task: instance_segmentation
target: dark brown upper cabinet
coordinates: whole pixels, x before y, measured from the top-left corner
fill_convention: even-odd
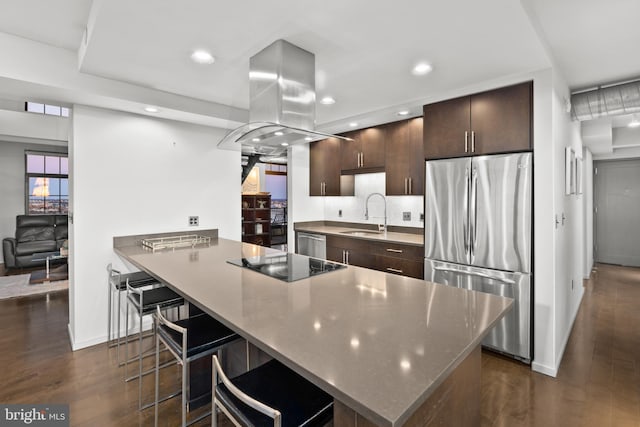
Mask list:
[[[328,138],[323,140],[310,143],[310,181],[309,196],[354,196],[353,177],[341,176],[340,164],[341,148],[341,140],[337,138]]]
[[[342,140],[341,169],[345,174],[380,172],[384,171],[385,163],[385,136],[384,129],[380,127],[374,127],[340,134],[353,140]]]
[[[533,82],[528,82],[516,85],[440,102],[424,106],[424,154],[426,159],[446,158],[530,150],[532,146],[532,114]]]
[[[384,126],[386,137],[386,162],[385,166],[386,174],[386,195],[423,195],[424,189],[423,118],[419,117],[413,119],[390,123]]]

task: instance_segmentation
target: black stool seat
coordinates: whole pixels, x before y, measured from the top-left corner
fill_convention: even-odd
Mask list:
[[[126,289],[127,279],[131,288],[138,288],[159,283],[159,281],[154,278],[147,273],[143,271],[128,273],[119,275],[119,282],[114,284],[117,289],[122,291]]]
[[[206,355],[203,353],[216,351],[220,347],[240,338],[240,336],[216,320],[205,314],[201,314],[190,318],[176,321],[174,324],[187,329],[187,351],[186,360],[196,355],[200,357]],[[157,333],[164,339],[163,341],[174,350],[178,357],[182,358],[182,334],[172,329],[165,325],[160,324]]]
[[[268,406],[281,412],[281,427],[303,426],[307,427],[324,425],[332,419],[333,413],[333,398],[323,391],[285,366],[275,360],[272,360],[239,376],[230,380],[240,390],[252,398]],[[273,419],[248,406],[233,395],[222,382],[216,386],[216,397],[226,408],[230,410],[236,419],[246,426],[258,426],[273,427]]]
[[[184,302],[183,298],[177,293],[165,286],[161,287],[142,291],[143,297],[143,302],[142,313],[143,315],[155,312],[156,307],[164,308],[183,304]],[[140,295],[136,293],[131,293],[129,297],[138,309],[140,305]]]

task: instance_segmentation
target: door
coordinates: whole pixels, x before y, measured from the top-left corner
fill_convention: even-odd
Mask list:
[[[640,211],[640,160],[606,161],[594,162],[598,172],[595,176],[595,203],[596,211],[594,221],[596,225],[596,262],[615,264],[627,266],[640,267]]]
[[[471,164],[470,158],[426,161],[425,191],[425,251],[426,257],[438,260],[464,264],[468,264],[468,238],[469,234],[468,223],[468,206],[469,188],[468,184]]]
[[[468,96],[426,105],[423,108],[423,126],[424,154],[426,159],[432,159],[467,156],[469,152],[470,108],[470,99]]]
[[[469,129],[473,131],[470,142],[470,151],[476,154],[502,153],[529,150],[531,149],[532,98],[533,82],[528,82],[477,94],[471,96],[470,106],[471,125]]]
[[[471,163],[470,220],[470,264],[481,267],[503,270],[530,273],[531,269],[531,208],[532,170],[531,153],[512,154],[474,157]]]
[[[511,310],[499,321],[481,343],[485,346],[515,356],[526,361],[531,360],[530,336],[531,276],[527,274],[503,272],[468,266],[463,266],[435,261],[427,259],[425,263],[425,280],[459,288],[477,291],[514,299],[514,303]]]

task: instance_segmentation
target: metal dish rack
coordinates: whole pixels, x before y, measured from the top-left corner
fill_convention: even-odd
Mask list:
[[[175,236],[141,239],[142,246],[153,251],[164,249],[171,249],[189,247],[194,247],[197,245],[210,245],[211,241],[211,237],[191,234],[189,235],[181,235]]]

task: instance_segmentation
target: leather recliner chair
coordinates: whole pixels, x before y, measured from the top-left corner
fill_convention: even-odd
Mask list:
[[[44,257],[40,260],[34,260],[34,255],[40,253],[53,252],[58,251],[68,237],[68,219],[67,215],[18,215],[16,218],[16,229],[15,238],[7,238],[3,239],[3,251],[5,268],[35,267],[44,265],[45,261]]]

